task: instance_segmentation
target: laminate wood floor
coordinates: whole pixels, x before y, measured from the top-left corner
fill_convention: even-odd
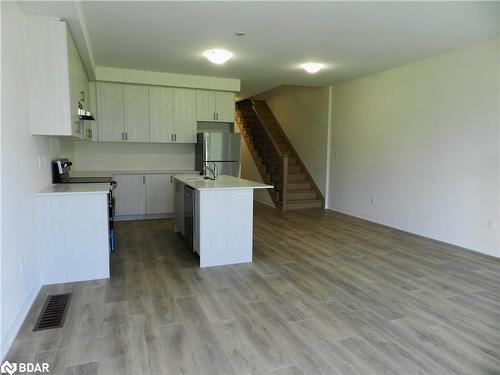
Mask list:
[[[197,258],[188,253],[178,235],[173,232],[173,220],[124,222],[117,225],[118,251],[111,256],[112,277],[108,280],[48,286],[42,289],[8,356],[9,361],[45,361],[51,365],[51,374],[266,374],[270,375],[335,374],[500,374],[500,260],[333,212],[318,210],[295,211],[284,214],[262,205],[255,205],[254,263],[199,269]],[[60,292],[74,293],[64,328],[47,331],[31,332],[46,295]]]

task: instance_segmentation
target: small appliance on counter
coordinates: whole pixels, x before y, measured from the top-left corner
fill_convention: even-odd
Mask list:
[[[206,170],[207,164],[211,165],[215,165],[219,175],[228,175],[236,177],[240,177],[240,146],[241,138],[240,134],[223,132],[204,132],[197,134],[197,140],[195,156],[195,169],[202,172],[202,174],[206,174]]]
[[[110,250],[115,252],[114,214],[115,200],[113,194],[113,190],[116,186],[117,183],[110,177],[91,177],[93,176],[85,177],[71,177],[70,174],[72,163],[69,159],[57,159],[52,161],[52,182],[55,184],[84,183],[110,183],[110,189],[108,195],[108,210]]]

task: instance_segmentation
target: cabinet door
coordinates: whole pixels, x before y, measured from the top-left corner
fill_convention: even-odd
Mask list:
[[[196,121],[196,91],[191,89],[185,89],[173,88],[174,100],[174,141],[178,143],[196,143],[197,124]]]
[[[95,81],[89,81],[89,93],[87,101],[88,105],[88,110],[97,118],[97,86]],[[98,134],[98,121],[87,121],[88,125],[88,129],[90,132],[91,139],[90,140],[95,142],[99,141]]]
[[[216,92],[215,96],[216,108],[216,121],[221,122],[235,122],[235,106],[234,93],[230,92]]]
[[[87,75],[84,69],[77,51],[69,32],[66,35],[67,40],[68,52],[69,85],[70,91],[70,106],[72,130],[72,136],[85,136],[80,132],[84,129],[82,128],[78,116],[78,105],[80,100],[85,107],[89,91]]]
[[[146,177],[146,212],[149,214],[153,214],[174,213],[174,186],[173,179],[171,174],[148,174]]]
[[[215,114],[215,110],[216,106],[215,99],[215,91],[200,90],[196,90],[196,110],[197,118],[196,116],[197,121],[216,121]]]
[[[163,87],[149,87],[149,100],[150,122],[150,134],[151,142],[173,142],[174,128],[173,129],[174,118],[173,95],[173,88]]]
[[[124,87],[125,140],[130,142],[150,142],[149,119],[149,96],[148,87],[144,86],[126,85]]]
[[[97,82],[97,119],[99,131],[99,141],[118,142],[123,141],[124,125],[124,94],[123,85],[111,83]]]
[[[116,201],[116,205],[115,209],[116,215],[136,215],[145,214],[146,210],[146,188],[145,190],[146,182],[145,175],[135,174],[125,175],[127,174],[120,174],[118,175],[113,175],[113,180],[117,182],[114,194]]]

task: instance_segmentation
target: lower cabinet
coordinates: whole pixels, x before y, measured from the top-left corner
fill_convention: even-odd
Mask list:
[[[169,174],[148,174],[146,177],[146,213],[151,214],[174,213],[174,192],[173,175]]]
[[[113,179],[117,184],[114,191],[115,201],[115,215],[119,216],[124,215],[142,215],[146,213],[146,176],[142,174],[119,174],[117,175],[113,175]]]
[[[156,214],[171,214],[175,212],[174,201],[175,182],[173,178],[174,174],[160,173],[152,173],[148,174],[114,174],[112,179],[118,183],[114,191],[115,201],[115,216],[126,216]]]

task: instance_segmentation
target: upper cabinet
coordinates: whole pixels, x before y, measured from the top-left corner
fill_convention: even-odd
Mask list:
[[[143,142],[166,143],[196,143],[197,121],[233,122],[235,106],[234,93],[156,86],[136,85],[105,82],[95,82],[95,89],[90,100],[91,108],[97,108],[97,128],[89,133],[98,132],[98,140],[102,142]],[[97,138],[93,134],[92,141]]]
[[[234,122],[235,114],[235,102],[234,93],[230,92],[201,90],[196,90],[196,101],[197,121],[222,122]]]
[[[148,87],[144,86],[130,85],[124,85],[115,83],[101,82],[97,82],[97,114],[99,133],[99,141],[104,142],[150,142],[149,120],[150,116],[149,109],[149,98]]]
[[[224,92],[218,91],[215,92],[216,114],[216,121],[223,122],[235,122],[235,96],[233,92]]]
[[[125,124],[124,133],[125,141],[140,142],[150,142],[150,130],[149,126],[150,120],[149,97],[148,86],[124,85],[124,112]]]
[[[196,103],[196,90],[176,88],[174,90],[174,141],[177,143],[197,143]]]
[[[30,16],[27,21],[28,47],[28,71],[29,93],[30,100],[29,105],[32,134],[83,137],[84,124],[79,121],[78,114],[78,103],[81,102],[85,109],[88,109],[88,98],[89,86],[88,79],[73,41],[67,29],[65,22],[36,16]]]
[[[120,84],[101,82],[97,82],[97,114],[99,141],[104,142],[120,142],[125,140],[124,134],[125,130],[124,97],[124,86]]]
[[[151,142],[178,143],[196,143],[196,134],[197,130],[196,117],[196,99],[195,90],[187,89],[164,87],[149,87],[150,138]]]
[[[152,142],[174,142],[174,113],[173,88],[167,87],[149,87],[149,102],[150,124],[150,136]]]

